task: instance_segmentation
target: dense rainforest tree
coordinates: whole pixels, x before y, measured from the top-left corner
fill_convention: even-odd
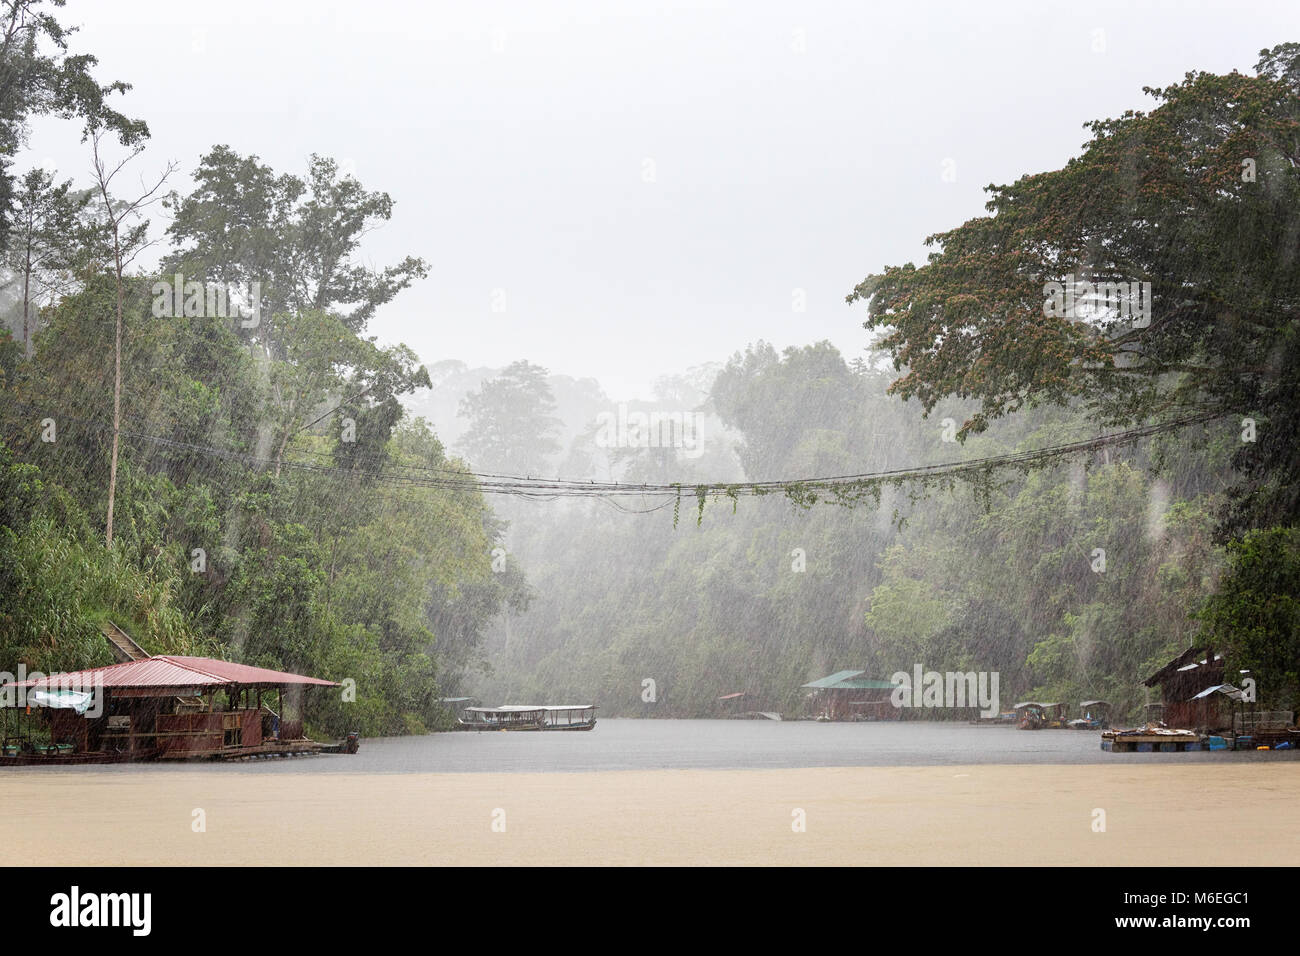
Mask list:
[[[327,395],[351,402],[337,417],[354,422],[342,447],[353,458],[382,449],[400,415],[398,397],[429,384],[426,372],[413,357],[377,347],[362,335],[375,311],[428,272],[424,261],[410,255],[394,266],[376,270],[358,263],[356,254],[364,233],[392,217],[393,201],[386,193],[367,191],[355,177],[342,174],[335,160],[313,155],[306,177],[278,174],[252,156],[242,157],[225,146],[217,146],[202,158],[194,176],[196,187],[189,195],[169,199],[175,215],[168,231],[174,248],[161,265],[162,274],[180,274],[184,281],[219,282],[236,289],[256,289],[259,315],[234,324],[238,333],[261,347],[271,365],[275,468],[279,469],[287,443],[315,417]],[[362,442],[351,445],[357,425],[361,425]]]
[[[92,55],[70,53],[69,42],[76,29],[60,24],[56,11],[65,5],[65,0],[0,0],[0,248],[6,248],[16,187],[12,164],[17,152],[25,143],[28,120],[36,116],[51,115],[82,120],[89,127],[113,133],[123,145],[131,146],[148,137],[148,128],[142,120],[132,119],[113,108],[110,98],[131,88],[121,80],[101,85],[91,74],[98,61]]]
[[[541,475],[561,449],[556,437],[561,422],[554,414],[555,400],[546,378],[547,370],[524,360],[510,364],[498,377],[485,382],[461,401],[459,415],[469,421],[470,428],[461,445],[475,469],[517,475]]]
[[[188,279],[223,282],[240,287],[259,283],[262,314],[331,312],[353,333],[363,332],[375,312],[413,282],[427,275],[427,263],[409,255],[394,265],[375,270],[359,263],[357,253],[364,234],[392,217],[393,202],[386,192],[367,192],[356,178],[342,173],[334,159],[312,155],[306,177],[276,173],[253,156],[242,156],[221,144],[206,154],[193,174],[196,186],[189,195],[172,199],[174,218],[169,228],[175,249],[162,263],[162,273],[181,272]],[[275,330],[259,326],[247,328],[249,337],[271,348]]]
[[[1156,109],[1089,124],[1093,134],[1083,153],[1060,170],[1026,176],[1009,186],[991,187],[990,214],[928,239],[939,248],[924,266],[891,267],[861,283],[848,300],[870,299],[867,327],[883,331],[879,342],[904,372],[892,391],[931,407],[945,395],[978,402],[961,433],[979,432],[992,419],[1033,403],[1082,401],[1103,423],[1115,425],[1202,411],[1258,420],[1260,440],[1243,443],[1235,459],[1241,477],[1226,526],[1236,528],[1300,516],[1300,442],[1283,421],[1296,408],[1300,378],[1300,262],[1296,239],[1300,209],[1300,44],[1288,43],[1263,53],[1255,76],[1190,73],[1181,84],[1149,92],[1160,102]],[[1151,282],[1149,324],[1105,307],[1064,315],[1047,307],[1048,283],[1065,283],[1070,276],[1096,284]]]
[[[311,699],[309,717],[322,731],[375,734],[419,731],[448,719],[439,697],[466,672],[483,666],[479,636],[502,607],[524,608],[530,595],[521,574],[492,567],[504,529],[477,491],[404,480],[410,475],[468,476],[421,420],[407,421],[400,399],[430,381],[413,352],[403,344],[385,346],[362,333],[369,315],[406,284],[350,263],[360,232],[391,208],[387,198],[338,179],[334,162],[316,158],[306,199],[262,227],[280,243],[269,289],[287,291],[251,338],[240,314],[208,307],[229,276],[252,274],[214,268],[199,282],[194,309],[167,302],[175,276],[142,272],[130,262],[147,225],[132,218],[143,201],[118,197],[96,139],[100,215],[66,234],[59,261],[77,262],[76,280],[43,313],[30,359],[7,336],[0,357],[0,477],[7,500],[0,526],[0,666],[64,669],[110,662],[98,625],[108,618],[127,628],[151,652],[205,653],[347,681],[347,696]],[[184,230],[179,230],[166,268],[188,269]],[[210,184],[202,182],[176,208],[195,211]],[[342,243],[325,249],[331,231]]]
[[[73,190],[71,179],[57,184],[52,175],[39,167],[26,173],[17,184],[9,239],[3,253],[3,267],[13,277],[10,284],[16,291],[21,318],[22,340],[25,357],[31,359],[33,334],[41,299],[68,292],[70,274],[77,270],[89,244],[87,231],[94,227],[85,221],[90,192]]]
[[[1217,590],[1201,612],[1205,636],[1217,647],[1230,649],[1229,662],[1233,671],[1249,669],[1257,682],[1257,697],[1275,709],[1293,709],[1300,701],[1300,531],[1290,527],[1251,531],[1228,545],[1228,567]]]
[[[947,397],[973,403],[958,436],[976,435],[1002,416],[1037,405],[1079,406],[1101,426],[1207,417],[1200,439],[1212,448],[1234,443],[1229,492],[1215,500],[1218,540],[1232,540],[1251,528],[1295,527],[1300,520],[1300,439],[1291,423],[1300,407],[1300,110],[1300,43],[1287,43],[1262,52],[1254,76],[1192,72],[1180,84],[1148,91],[1158,102],[1154,109],[1090,123],[1092,138],[1063,169],[1023,177],[1011,185],[990,188],[989,214],[926,240],[936,248],[924,266],[892,266],[860,283],[848,301],[870,300],[867,323],[901,372],[890,393],[919,400],[927,412]]]
[[[800,349],[790,348],[780,355],[768,343],[760,343],[733,357],[712,385],[711,400],[725,425],[739,429],[745,435],[737,450],[747,475],[755,480],[827,474],[843,463],[843,456],[833,467],[823,454],[811,454],[806,447],[809,437],[804,426],[810,415],[824,415],[836,420],[852,420],[846,413],[857,400],[852,373],[836,349],[824,342]],[[865,419],[845,437],[853,444],[868,427]],[[816,470],[830,465],[831,471]]]

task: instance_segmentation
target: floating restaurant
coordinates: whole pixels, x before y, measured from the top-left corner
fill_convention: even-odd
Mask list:
[[[0,685],[0,766],[69,763],[102,763],[172,759],[221,759],[357,751],[357,734],[338,744],[324,744],[306,738],[301,715],[303,696],[308,687],[337,687],[336,682],[209,658],[165,655],[131,660],[116,664]]]

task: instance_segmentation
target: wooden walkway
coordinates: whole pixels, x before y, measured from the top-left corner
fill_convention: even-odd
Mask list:
[[[113,623],[107,620],[101,623],[101,629],[108,640],[113,653],[120,663],[149,659],[150,655],[142,648],[122,629]]]

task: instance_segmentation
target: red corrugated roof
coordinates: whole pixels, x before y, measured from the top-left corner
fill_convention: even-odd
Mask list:
[[[295,684],[325,686],[339,686],[335,682],[284,672],[214,659],[198,657],[170,656],[164,659],[196,671],[209,674],[225,683],[254,684]]]
[[[49,676],[41,679],[18,682],[13,686],[32,687],[56,686],[62,688],[90,687],[149,688],[243,685],[298,685],[339,686],[333,682],[295,674],[201,657],[173,656],[158,656],[141,660]]]

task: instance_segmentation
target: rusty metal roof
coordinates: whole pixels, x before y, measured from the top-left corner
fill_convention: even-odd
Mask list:
[[[120,688],[217,687],[234,684],[272,686],[297,685],[338,686],[335,682],[294,674],[202,657],[174,656],[158,656],[141,660],[53,675],[36,680],[17,682],[12,686],[29,687],[116,687]]]
[[[291,684],[295,685],[340,686],[334,682],[316,678],[247,665],[200,657],[169,656],[164,659],[195,671],[207,673],[219,679],[223,683],[236,683],[244,685],[264,684],[279,685]]]
[[[1203,666],[1215,664],[1223,659],[1223,655],[1219,653],[1209,655],[1210,648],[1205,646],[1194,646],[1186,649],[1179,656],[1162,667],[1143,682],[1144,686],[1153,687],[1161,683],[1171,674],[1180,671],[1191,671]],[[1207,654],[1205,660],[1195,660],[1203,653]]]
[[[1197,700],[1206,698],[1215,693],[1219,693],[1235,701],[1245,701],[1245,693],[1230,683],[1225,683],[1206,688],[1193,696],[1190,700]]]

